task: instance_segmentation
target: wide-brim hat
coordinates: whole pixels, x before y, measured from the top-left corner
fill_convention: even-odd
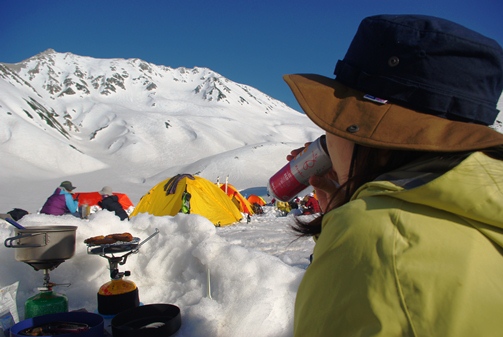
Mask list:
[[[284,78],[302,108],[311,120],[326,131],[359,144],[380,148],[448,152],[454,152],[481,149],[503,144],[503,134],[489,127],[495,120],[499,111],[495,108],[503,87],[503,50],[495,41],[452,22],[434,17],[410,15],[381,15],[363,19],[344,59],[336,64],[335,79],[313,74],[284,75]]]

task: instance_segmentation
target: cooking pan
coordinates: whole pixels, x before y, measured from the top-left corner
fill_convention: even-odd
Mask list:
[[[16,260],[30,264],[36,269],[52,269],[60,263],[72,257],[75,252],[75,241],[77,226],[32,226],[34,227],[15,228],[16,236],[7,238],[4,243],[5,247],[10,248],[16,248],[15,257]]]
[[[52,329],[61,332],[54,333],[53,336],[61,337],[104,337],[104,320],[102,316],[97,314],[86,312],[75,311],[63,313],[49,314],[26,319],[12,326],[10,330],[10,337],[26,337],[25,331],[32,328],[52,326]],[[46,336],[52,336],[52,335],[43,335]]]
[[[181,323],[181,319],[180,310],[177,306],[169,304],[150,304],[129,309],[121,312],[114,317],[111,321],[112,333],[114,337],[163,337],[170,336],[179,330]]]

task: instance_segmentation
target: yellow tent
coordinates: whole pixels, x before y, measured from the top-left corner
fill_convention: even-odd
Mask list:
[[[180,212],[182,205],[182,197],[185,190],[190,194],[190,213],[204,216],[216,226],[226,226],[237,222],[242,219],[242,214],[222,190],[213,183],[208,180],[198,176],[192,176],[187,174],[179,175],[169,178],[157,184],[146,194],[141,199],[130,216],[132,217],[140,213],[147,213],[159,216],[169,215],[173,216]]]

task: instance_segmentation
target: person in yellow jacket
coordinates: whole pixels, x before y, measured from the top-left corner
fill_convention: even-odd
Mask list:
[[[287,202],[280,201],[276,201],[276,207],[280,212],[282,216],[286,216],[291,210],[291,207],[289,203]]]
[[[498,114],[496,106],[503,87],[503,50],[495,41],[455,23],[435,17],[414,15],[378,15],[363,19],[343,60],[339,60],[335,69],[335,79],[313,74],[284,75],[285,80],[308,117],[324,130],[333,167],[327,174],[310,178],[324,214],[309,223],[297,223],[297,230],[303,235],[313,235],[316,241],[312,260],[299,287],[295,305],[294,335],[298,337],[324,336],[432,336],[447,337],[500,336],[503,332],[503,192],[503,134],[491,128]],[[290,160],[298,153],[298,149],[286,157]]]

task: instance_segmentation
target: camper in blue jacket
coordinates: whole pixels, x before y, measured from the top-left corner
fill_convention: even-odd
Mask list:
[[[73,199],[72,192],[75,188],[70,181],[63,181],[61,184],[54,192],[46,201],[41,210],[40,213],[54,215],[58,215],[71,214],[75,216],[80,217],[78,210],[78,201]]]

